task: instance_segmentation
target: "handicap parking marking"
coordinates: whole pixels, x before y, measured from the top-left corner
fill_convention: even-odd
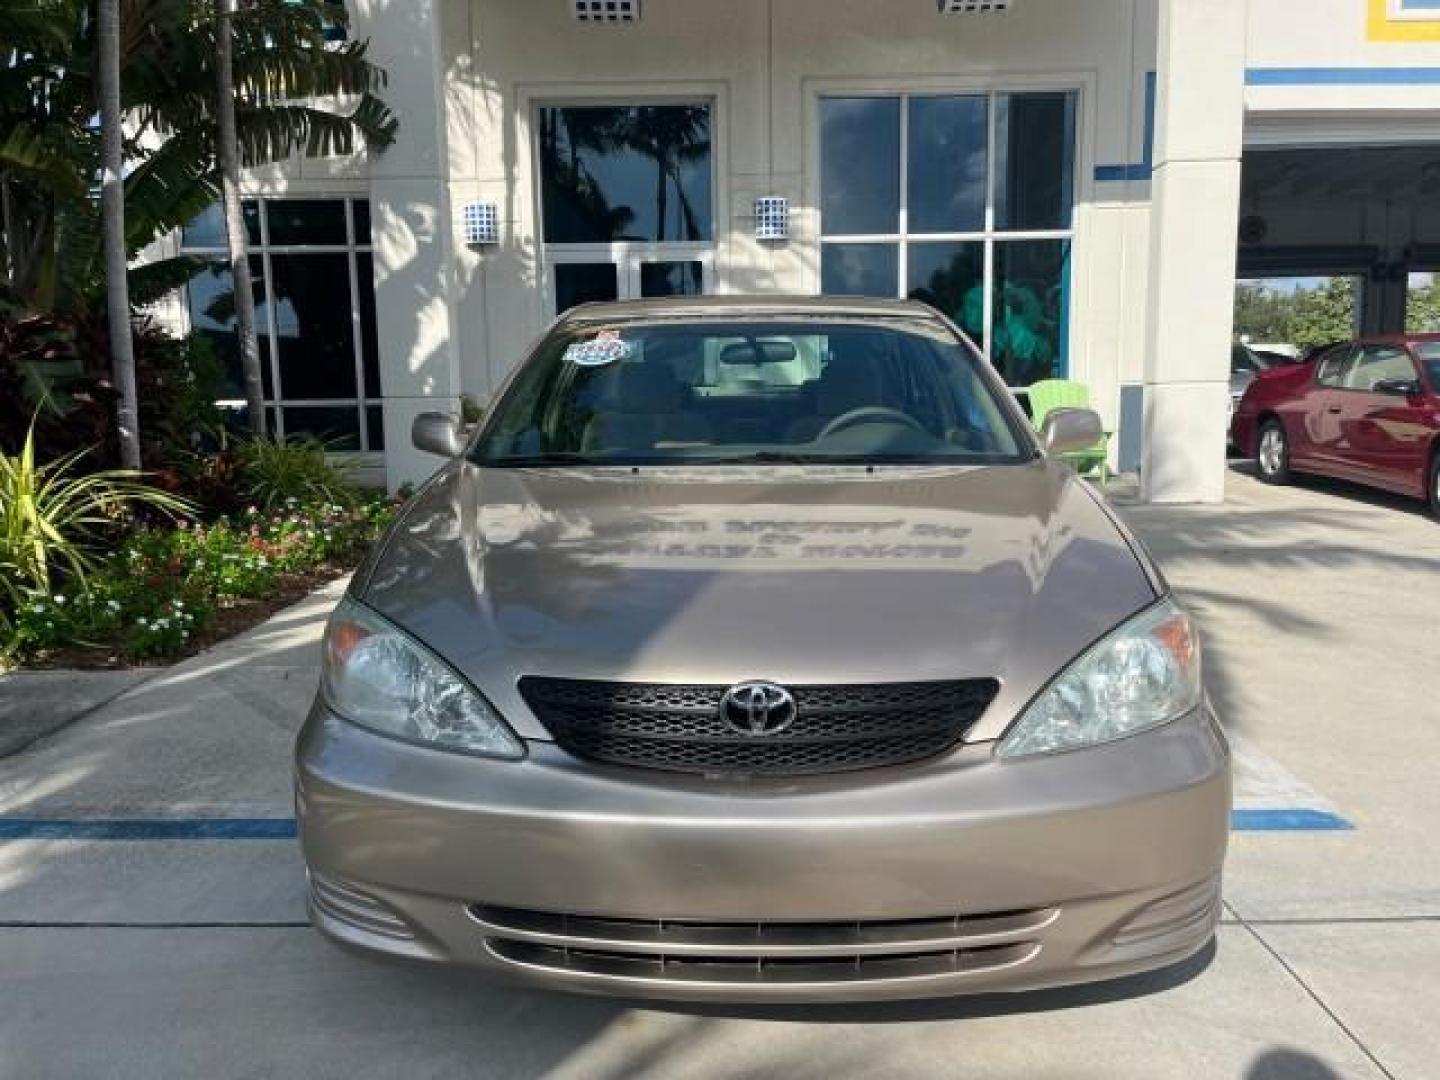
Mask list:
[[[106,841],[199,840],[288,840],[297,837],[296,821],[292,818],[172,818],[96,819],[12,818],[0,816],[0,840],[83,840]]]
[[[1232,734],[1228,736],[1232,751],[1232,767],[1234,790],[1231,830],[1245,832],[1310,831],[1346,831],[1354,828],[1329,801],[1279,763],[1246,739]]]
[[[1247,808],[1235,807],[1231,814],[1231,830],[1240,832],[1263,831],[1346,831],[1355,829],[1350,822],[1331,811],[1312,808]]]

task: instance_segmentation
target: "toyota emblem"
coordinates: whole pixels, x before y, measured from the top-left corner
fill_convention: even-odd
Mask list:
[[[733,729],[744,735],[755,737],[776,735],[790,727],[797,715],[797,706],[794,698],[788,690],[773,683],[761,681],[739,683],[731,688],[722,697],[720,708],[722,717]]]

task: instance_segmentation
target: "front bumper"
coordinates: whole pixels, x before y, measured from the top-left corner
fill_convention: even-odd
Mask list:
[[[405,745],[356,729],[316,705],[298,746],[297,807],[316,926],[343,944],[398,956],[467,964],[554,988],[684,1000],[827,1001],[894,999],[1034,988],[1115,977],[1176,963],[1200,949],[1214,933],[1230,803],[1229,754],[1208,707],[1175,724],[1104,747],[1024,761],[996,761],[987,744],[969,747],[936,765],[743,788],[586,767],[549,744],[533,743],[523,763],[494,762]]]

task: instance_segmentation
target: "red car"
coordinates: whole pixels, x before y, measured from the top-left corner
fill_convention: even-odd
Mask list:
[[[1231,432],[1235,446],[1258,461],[1259,476],[1268,483],[1285,483],[1293,472],[1323,474],[1424,498],[1440,516],[1440,333],[1377,337],[1333,346],[1302,362],[1279,365],[1258,373],[1236,407]]]

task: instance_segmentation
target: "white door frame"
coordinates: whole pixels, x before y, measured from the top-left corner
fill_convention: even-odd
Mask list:
[[[558,264],[575,264],[579,263],[612,264],[617,268],[617,297],[622,300],[641,298],[641,268],[644,264],[662,262],[700,262],[702,293],[708,294],[714,290],[715,243],[711,242],[683,242],[625,241],[599,244],[550,244],[544,248],[544,270],[542,286],[546,316],[553,319],[557,315],[554,268]]]

